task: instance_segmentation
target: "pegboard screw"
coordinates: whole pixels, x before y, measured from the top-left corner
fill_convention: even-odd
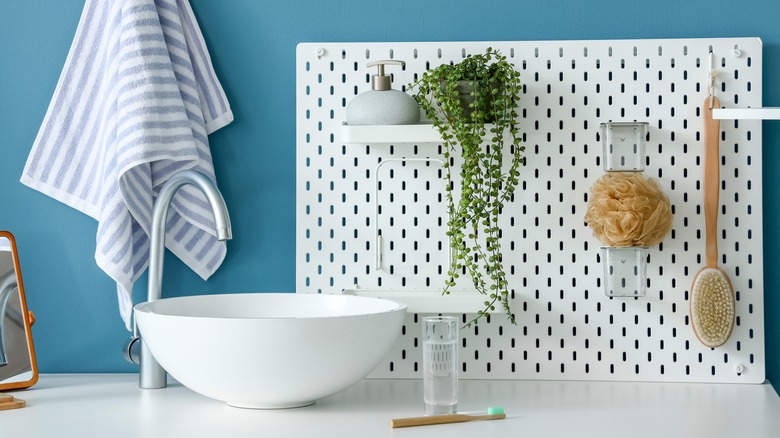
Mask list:
[[[741,375],[744,371],[745,369],[744,365],[740,364],[736,364],[734,369],[737,375]]]
[[[326,54],[326,50],[323,48],[317,48],[316,53],[316,54],[319,60],[320,59]]]
[[[734,47],[732,53],[734,57],[738,58],[742,56],[742,51],[738,47]]]

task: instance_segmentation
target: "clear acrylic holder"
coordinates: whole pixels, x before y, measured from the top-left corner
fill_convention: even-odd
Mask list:
[[[608,122],[600,124],[603,148],[603,163],[605,171],[610,172],[626,171],[631,172],[644,172],[647,128],[648,122]]]
[[[602,247],[602,261],[604,268],[604,286],[605,294],[609,297],[644,297],[646,293],[648,247]]]

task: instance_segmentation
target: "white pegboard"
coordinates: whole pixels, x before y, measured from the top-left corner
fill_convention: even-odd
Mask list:
[[[503,239],[518,326],[512,326],[500,312],[462,333],[461,378],[674,381],[762,383],[765,374],[762,239],[761,121],[721,121],[720,265],[726,270],[736,292],[736,325],[729,343],[717,349],[704,348],[695,338],[689,319],[689,289],[695,273],[703,266],[704,243],[701,182],[702,176],[701,106],[705,99],[709,50],[714,51],[717,71],[717,94],[723,107],[761,107],[762,49],[759,39],[736,39],[425,43],[303,43],[297,47],[297,232],[296,265],[297,291],[304,293],[334,293],[355,287],[383,290],[435,289],[443,284],[447,262],[440,168],[427,159],[440,158],[440,146],[429,141],[361,144],[344,143],[341,132],[346,106],[357,93],[369,90],[371,73],[364,64],[377,59],[406,60],[406,68],[392,70],[395,88],[403,88],[426,69],[494,46],[518,66],[524,86],[520,107],[522,135],[527,159],[515,199],[505,210]],[[673,204],[674,229],[661,245],[650,249],[646,298],[606,298],[601,285],[600,245],[583,220],[591,185],[602,175],[599,123],[612,120],[649,122],[646,175],[658,179]],[[400,340],[372,377],[420,377],[419,314],[408,314]],[[382,233],[382,269],[376,269],[376,233]]]

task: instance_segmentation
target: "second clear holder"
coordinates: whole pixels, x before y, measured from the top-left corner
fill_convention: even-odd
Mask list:
[[[648,124],[644,122],[607,122],[601,124],[603,149],[604,170],[608,172],[619,171],[640,172],[644,170],[645,162],[645,146]]]
[[[646,271],[648,251],[648,247],[602,247],[602,261],[604,268],[604,287],[606,295],[610,297],[643,297],[646,293]]]

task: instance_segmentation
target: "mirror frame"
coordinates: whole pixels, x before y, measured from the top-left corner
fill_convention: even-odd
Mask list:
[[[32,376],[30,380],[7,383],[0,383],[0,391],[5,390],[20,389],[27,388],[35,384],[38,380],[38,374],[37,363],[33,344],[31,327],[35,320],[32,312],[28,311],[20,267],[17,247],[14,236],[9,231],[0,231],[0,238],[4,237],[9,240],[11,248],[13,264],[17,280],[19,295],[25,327],[25,331],[30,359]]]

